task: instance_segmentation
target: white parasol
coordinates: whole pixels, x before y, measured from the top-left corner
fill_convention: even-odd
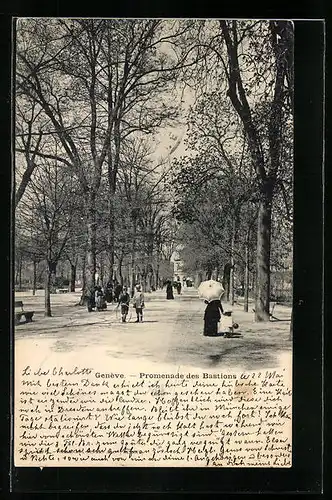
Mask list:
[[[208,301],[216,300],[220,299],[220,298],[224,292],[224,289],[221,283],[214,280],[212,280],[202,281],[198,288],[199,297]]]

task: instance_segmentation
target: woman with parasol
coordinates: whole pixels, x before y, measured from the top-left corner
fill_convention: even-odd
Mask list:
[[[204,300],[207,305],[204,315],[204,327],[203,336],[216,336],[218,333],[218,324],[221,318],[221,314],[223,314],[223,308],[220,299],[216,299],[209,302],[210,301]]]
[[[220,298],[224,291],[223,286],[218,282],[213,280],[209,280],[201,283],[198,289],[200,297],[205,299],[204,301],[207,305],[204,315],[204,327],[203,336],[216,336],[218,333],[218,324],[220,320],[223,313],[223,308],[221,303]]]

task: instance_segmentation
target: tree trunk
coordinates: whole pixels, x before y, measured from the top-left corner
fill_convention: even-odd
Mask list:
[[[77,266],[78,265],[70,263],[71,268],[70,285],[70,292],[75,292],[76,274]]]
[[[293,308],[292,306],[291,316],[290,329],[289,336],[289,340],[293,340]]]
[[[19,288],[21,291],[22,287],[22,258],[20,255],[19,264]]]
[[[86,288],[86,251],[83,256],[82,263],[82,291],[80,300],[79,305],[83,305],[85,304]]]
[[[134,215],[133,222],[133,235],[132,250],[130,258],[130,277],[129,275],[130,283],[130,291],[132,297],[134,295],[135,277],[136,256],[136,237],[137,221],[135,216]]]
[[[119,166],[121,141],[120,130],[120,122],[117,118],[114,123],[114,157],[112,157],[112,147],[109,148],[108,157],[108,172],[109,194],[109,224],[108,228],[109,232],[108,237],[108,252],[109,266],[108,271],[109,275],[108,279],[113,279],[115,257],[114,256],[115,246],[114,242],[115,234],[115,221],[114,198],[116,189],[117,175]]]
[[[258,213],[257,230],[257,246],[256,269],[255,311],[255,321],[260,322],[269,321],[270,277],[270,254],[271,232],[271,217],[272,195],[273,192],[271,184],[266,184],[259,203]]]
[[[86,263],[86,289],[87,293],[92,293],[94,289],[95,284],[96,262],[96,225],[95,214],[96,216],[95,203],[96,199],[95,194],[91,194],[88,201],[89,205],[88,207],[87,224],[87,240]]]
[[[50,317],[52,316],[51,311],[50,292],[51,282],[51,272],[49,271],[46,272],[45,292],[45,307],[44,316],[46,317]]]
[[[50,317],[52,316],[51,309],[51,302],[50,298],[51,292],[54,286],[54,281],[56,270],[56,264],[52,262],[48,262],[47,266],[45,284],[45,305],[44,316],[46,317]]]
[[[230,298],[230,271],[231,267],[230,263],[226,263],[228,264],[225,264],[224,269],[222,283],[225,290],[224,295],[225,300],[228,302]]]
[[[48,270],[46,273],[45,298],[45,307],[44,316],[46,317],[50,317],[52,316],[51,309],[51,302],[50,297],[51,291],[52,275]]]
[[[123,256],[122,256],[117,259],[117,273],[119,277],[119,281],[122,286],[124,285],[124,280],[122,267],[123,265]]]
[[[33,285],[32,294],[34,295],[36,294],[37,282],[37,263],[34,259],[33,264]]]
[[[251,297],[254,298],[256,293],[256,269],[253,273],[252,271],[251,289]]]
[[[245,269],[244,290],[244,311],[248,313],[249,305],[249,245],[248,238],[245,245]]]
[[[156,271],[155,277],[155,281],[156,285],[155,288],[158,289],[160,288],[159,279],[159,262],[157,262]]]
[[[132,297],[134,293],[135,277],[135,261],[134,252],[132,251],[130,259],[129,279],[129,283],[130,293]]]
[[[150,288],[152,292],[152,289],[156,290],[157,286],[156,277],[155,271],[152,265],[151,264],[150,271]]]
[[[203,280],[203,276],[202,272],[198,272],[196,276],[196,281],[195,286],[198,287],[199,287],[200,284]]]
[[[99,277],[101,286],[103,286],[105,283],[105,266],[104,255],[102,252],[99,257],[99,264],[98,268],[99,270]],[[106,280],[106,284],[107,282],[109,280]],[[108,270],[107,273],[108,275]]]
[[[232,306],[234,305],[234,254],[235,234],[235,229],[233,225],[231,242],[231,246],[230,265],[229,288],[229,301]]]
[[[115,261],[114,254],[114,244],[115,222],[115,217],[113,203],[113,199],[115,187],[112,186],[110,180],[110,190],[109,209],[109,213],[108,236],[107,248],[108,266],[108,280],[112,280],[114,276],[114,265]]]

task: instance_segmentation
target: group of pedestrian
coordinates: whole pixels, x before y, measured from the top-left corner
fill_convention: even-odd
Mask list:
[[[144,295],[139,284],[136,284],[135,291],[132,300],[132,304],[136,312],[137,317],[136,322],[143,322]],[[127,316],[129,311],[130,303],[130,296],[127,287],[123,287],[123,289],[120,295],[118,302],[118,307],[120,304],[121,310],[121,314],[122,322],[127,322]]]
[[[101,286],[96,286],[95,289],[95,306],[97,311],[107,310],[107,304],[104,291]]]
[[[121,319],[124,324],[127,321],[131,300],[127,285],[122,287],[118,282],[113,282],[109,281],[104,290],[100,285],[94,286],[94,293],[88,299],[88,312],[92,311],[94,307],[98,311],[102,311],[107,309],[107,302],[111,303],[113,302],[117,303],[117,309],[120,305],[121,315]],[[205,300],[206,307],[204,315],[204,336],[216,336],[218,333],[218,325],[223,315],[225,315],[220,299],[209,301]],[[144,294],[141,289],[141,285],[136,284],[132,300],[132,305],[136,313],[136,323],[143,322]],[[174,299],[173,289],[175,288],[178,294],[181,294],[181,281],[179,280],[173,283],[170,279],[166,283],[166,300]],[[233,328],[239,327],[235,322]]]
[[[94,292],[87,297],[87,306],[89,313],[94,309],[97,311],[102,311],[107,309],[107,303],[117,303],[117,308],[120,306],[122,322],[126,323],[130,305],[130,297],[127,286],[122,286],[117,282],[114,287],[112,282],[108,282],[108,283],[104,290],[100,285],[94,287]],[[139,284],[137,284],[132,299],[132,305],[136,312],[137,319],[136,322],[143,322],[144,294]]]
[[[119,299],[121,292],[122,294],[123,289],[122,285],[116,280],[109,280],[105,288],[105,293],[106,301],[109,303],[113,303],[113,302],[117,303]]]
[[[92,290],[88,293],[86,298],[87,302],[88,311],[90,312],[94,309],[101,311],[107,309],[107,303],[119,303],[119,298],[123,290],[123,288],[121,284],[115,280],[109,280],[104,288],[98,279],[96,284]]]
[[[107,302],[105,296],[104,290],[103,289],[100,285],[96,285],[91,292],[87,294],[86,299],[86,301],[88,312],[90,312],[94,309],[98,311],[106,310],[107,308]]]
[[[221,333],[227,337],[232,335],[234,331],[239,327],[238,323],[233,322],[232,311],[224,311],[220,298],[208,301],[208,300],[203,301],[207,304],[204,315],[204,325],[203,336],[217,336]]]
[[[179,295],[181,294],[182,286],[180,279],[178,279],[173,285],[171,280],[166,281],[166,298],[167,300],[171,300],[174,299],[173,287],[174,288],[175,288],[177,292],[178,296]]]

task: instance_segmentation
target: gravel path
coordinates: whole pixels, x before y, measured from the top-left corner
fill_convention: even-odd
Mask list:
[[[35,296],[22,293],[16,294],[16,300],[23,300],[25,309],[35,311],[34,322],[18,325],[15,329],[15,342],[16,354],[22,362],[26,358],[42,361],[47,359],[58,364],[66,360],[94,360],[106,365],[111,363],[120,367],[137,365],[148,366],[157,370],[163,366],[174,369],[191,369],[222,371],[228,371],[236,369],[249,370],[278,367],[280,363],[291,362],[291,354],[292,344],[289,340],[290,308],[277,305],[274,314],[283,321],[255,324],[253,311],[245,313],[242,306],[237,304],[232,307],[234,320],[240,325],[237,338],[207,337],[202,336],[204,304],[197,296],[197,291],[193,289],[186,289],[181,296],[175,295],[174,301],[167,301],[163,290],[146,295],[146,308],[144,312],[144,322],[139,324],[134,323],[136,317],[132,308],[130,321],[124,325],[120,321],[120,314],[115,305],[108,305],[107,311],[88,313],[85,307],[78,306],[80,293],[52,295],[52,318],[43,317],[43,304],[44,298],[41,291]],[[228,305],[224,303],[224,309],[230,309]]]

